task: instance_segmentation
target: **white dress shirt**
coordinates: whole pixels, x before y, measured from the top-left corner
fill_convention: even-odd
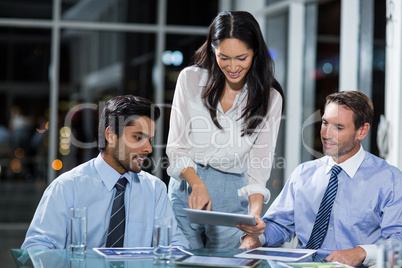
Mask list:
[[[265,203],[269,202],[270,192],[266,187],[266,183],[270,175],[281,117],[282,105],[281,95],[274,89],[270,89],[270,100],[268,113],[252,135],[241,136],[245,120],[239,119],[247,103],[247,95],[248,89],[246,84],[241,92],[237,94],[232,107],[225,114],[219,102],[217,109],[217,119],[222,128],[216,127],[211,118],[209,111],[205,106],[201,97],[203,89],[207,85],[208,73],[206,69],[194,66],[184,69],[179,75],[174,96],[171,113],[167,149],[170,165],[167,171],[170,176],[179,180],[183,179],[180,174],[184,168],[191,167],[197,169],[196,163],[207,165],[224,172],[239,174],[247,172],[247,185],[239,190],[239,195],[248,196],[257,193],[263,194]]]

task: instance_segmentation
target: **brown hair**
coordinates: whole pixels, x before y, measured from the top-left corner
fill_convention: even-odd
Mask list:
[[[338,92],[331,94],[326,97],[326,101],[325,108],[328,104],[333,103],[344,106],[353,111],[354,113],[353,117],[354,121],[355,129],[362,127],[366,123],[372,124],[374,113],[374,109],[373,104],[369,97],[368,97],[363,93],[359,91],[341,91],[343,92]]]

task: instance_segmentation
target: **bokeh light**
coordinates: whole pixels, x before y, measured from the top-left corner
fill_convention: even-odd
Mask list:
[[[17,158],[15,158],[11,160],[10,166],[13,173],[20,173],[22,171],[22,167],[21,160]]]
[[[24,158],[25,154],[25,152],[23,148],[17,148],[14,153],[15,157],[16,157],[20,159]]]
[[[58,159],[55,159],[52,163],[52,168],[55,170],[59,170],[61,169],[63,165],[62,166],[62,161]]]

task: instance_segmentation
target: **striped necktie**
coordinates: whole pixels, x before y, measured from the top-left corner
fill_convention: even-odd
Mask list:
[[[329,222],[331,212],[335,197],[337,192],[338,186],[338,181],[337,176],[342,170],[342,168],[336,165],[332,166],[332,171],[330,179],[319,208],[314,225],[311,235],[308,242],[306,246],[307,249],[318,249],[321,245],[323,241],[326,234]]]
[[[113,203],[109,226],[108,234],[107,236],[106,247],[123,247],[124,240],[125,226],[125,213],[124,196],[125,188],[127,183],[127,179],[125,177],[121,177],[115,185],[116,191]]]

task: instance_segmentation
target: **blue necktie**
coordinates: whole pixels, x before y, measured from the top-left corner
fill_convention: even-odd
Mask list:
[[[336,165],[332,166],[332,171],[330,179],[319,208],[314,225],[311,235],[308,242],[306,246],[307,249],[318,249],[321,245],[323,241],[326,234],[329,222],[331,212],[335,197],[337,192],[338,186],[338,181],[337,176],[342,170],[342,168]]]
[[[124,240],[125,226],[125,216],[124,193],[127,182],[127,180],[125,177],[121,177],[117,182],[115,186],[116,191],[113,203],[108,232],[106,244],[106,247],[123,247]]]

